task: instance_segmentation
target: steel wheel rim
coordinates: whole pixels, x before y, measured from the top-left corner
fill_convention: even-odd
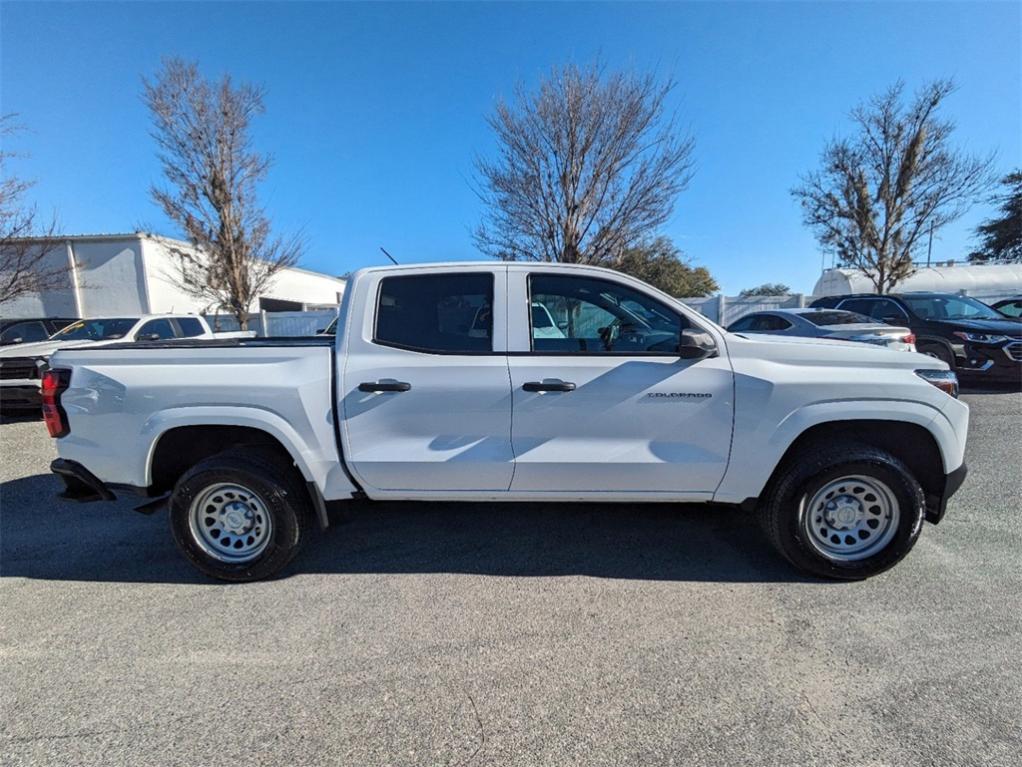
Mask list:
[[[900,518],[900,506],[892,490],[883,481],[862,475],[848,475],[828,482],[814,494],[804,507],[802,517],[802,527],[810,544],[825,558],[838,562],[856,562],[872,556],[887,546],[896,534]]]
[[[234,564],[248,562],[258,557],[264,550],[272,537],[273,527],[272,517],[261,497],[252,490],[237,483],[217,483],[206,488],[194,498],[189,509],[189,526],[193,539],[205,553],[221,562]]]

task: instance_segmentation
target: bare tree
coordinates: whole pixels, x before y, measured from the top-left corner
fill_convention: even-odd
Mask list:
[[[652,75],[605,74],[598,63],[585,68],[569,65],[553,71],[532,94],[519,85],[514,105],[500,100],[488,121],[497,136],[498,154],[495,160],[477,159],[478,187],[487,212],[474,238],[485,253],[508,260],[533,260],[614,265],[630,247],[645,241],[670,217],[677,195],[685,188],[690,177],[693,140],[678,133],[673,119],[665,115],[665,102],[674,84],[658,82]]]
[[[177,262],[176,280],[186,292],[234,315],[244,330],[252,303],[280,270],[296,264],[303,249],[299,237],[286,240],[272,237],[270,223],[256,199],[256,188],[270,167],[270,158],[251,149],[250,128],[252,119],[264,111],[262,89],[249,84],[234,85],[228,75],[215,82],[202,79],[195,64],[170,58],[153,81],[144,80],[144,100],[153,118],[153,132],[168,187],[151,189],[151,195],[167,216],[180,227],[195,250],[172,249]]]
[[[955,90],[951,80],[937,80],[925,86],[907,106],[903,101],[903,83],[897,83],[882,95],[871,99],[850,113],[859,133],[853,138],[833,141],[823,150],[821,170],[808,174],[792,193],[801,203],[805,223],[813,229],[823,250],[834,253],[841,265],[857,269],[871,279],[878,293],[885,293],[914,271],[913,260],[929,234],[961,216],[991,183],[990,172],[993,157],[981,158],[956,151],[949,145],[954,123],[938,118],[936,113],[944,99]]]
[[[17,176],[11,168],[11,161],[16,155],[4,147],[0,147],[0,305],[29,294],[39,293],[65,286],[70,263],[64,257],[55,262],[48,256],[55,243],[55,222],[41,220],[36,207],[25,202],[25,194],[34,183]],[[0,138],[5,144],[18,129],[14,115],[0,116]]]

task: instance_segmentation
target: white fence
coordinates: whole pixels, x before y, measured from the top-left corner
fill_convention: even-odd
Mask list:
[[[811,303],[813,297],[802,294],[790,294],[779,296],[727,297],[722,295],[700,298],[685,298],[679,299],[720,325],[727,326],[741,317],[752,312],[788,308],[802,308]]]
[[[263,337],[270,336],[310,336],[327,327],[337,314],[336,310],[318,310],[314,311],[278,312],[268,312],[250,313],[249,318],[248,329],[255,331],[257,336]],[[239,322],[231,315],[206,315],[206,320],[215,331],[239,331]]]

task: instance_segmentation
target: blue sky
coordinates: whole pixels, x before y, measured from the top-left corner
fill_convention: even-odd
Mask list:
[[[147,197],[149,185],[160,178],[140,96],[140,76],[155,72],[163,55],[196,59],[207,75],[225,73],[265,85],[267,113],[257,125],[256,144],[276,161],[261,196],[280,231],[304,230],[308,246],[303,266],[336,274],[381,261],[380,244],[403,262],[476,258],[470,235],[482,212],[471,187],[474,155],[494,149],[484,116],[520,81],[533,84],[554,65],[601,56],[608,67],[656,71],[678,81],[670,106],[695,138],[696,175],[665,228],[694,262],[708,266],[728,294],[765,281],[782,281],[808,293],[819,274],[822,258],[789,193],[799,174],[814,167],[825,140],[849,130],[846,113],[858,102],[902,77],[911,89],[930,78],[953,76],[961,86],[944,113],[958,123],[957,142],[975,152],[997,151],[1000,173],[1021,165],[1022,143],[1022,3],[886,3],[476,4],[138,3],[101,5],[4,2],[0,8],[0,112],[16,112],[28,130],[9,147],[30,154],[17,168],[38,182],[31,194],[42,210],[55,212],[65,232],[131,231],[142,225],[173,236],[174,230]],[[938,235],[935,258],[960,258],[970,246],[971,229],[992,210],[984,204]]]

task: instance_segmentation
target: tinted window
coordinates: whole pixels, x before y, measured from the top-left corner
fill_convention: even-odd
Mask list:
[[[1010,317],[1018,317],[1022,316],[1022,301],[1013,301],[998,307],[998,311]]]
[[[493,275],[486,273],[465,273],[461,274],[419,275],[388,277],[380,281],[374,342],[419,351],[441,353],[462,353],[492,351],[492,325]]]
[[[889,319],[893,321],[904,322],[908,322],[908,317],[905,311],[895,302],[889,299],[876,299],[872,304],[870,313],[870,317],[876,320],[885,321]]]
[[[26,322],[18,323],[9,327],[0,334],[0,343],[11,343],[18,339],[23,343],[27,343],[45,340],[49,337],[45,327],[42,322],[35,322]]]
[[[738,332],[745,331],[750,329],[755,319],[753,316],[746,316],[731,324],[728,328],[729,331],[734,332]]]
[[[534,274],[530,278],[532,349],[539,352],[630,354],[656,352],[673,355],[678,348],[681,330],[690,326],[682,316],[657,301],[624,285],[604,280],[573,276]]]
[[[159,340],[170,339],[176,337],[175,331],[169,319],[163,318],[152,320],[144,324],[136,335],[136,339],[141,340],[152,340],[149,336],[157,335]]]
[[[801,314],[801,316],[815,325],[820,326],[825,326],[851,324],[871,323],[873,321],[867,316],[848,311],[815,311]]]
[[[181,332],[181,337],[193,337],[201,335],[205,332],[201,322],[196,317],[182,317],[177,319],[177,322]]]
[[[840,302],[841,309],[869,316],[875,302],[873,299],[850,299]]]
[[[55,340],[92,340],[97,341],[123,338],[131,329],[137,321],[137,318],[103,318],[105,319],[83,320],[75,321],[51,337]]]
[[[990,307],[977,300],[964,296],[912,296],[906,295],[901,297],[916,315],[925,319],[949,320],[990,319],[1001,319],[1000,315]]]

